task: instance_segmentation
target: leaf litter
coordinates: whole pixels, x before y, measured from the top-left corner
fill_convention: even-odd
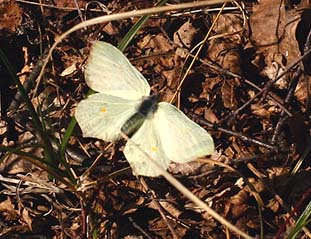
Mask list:
[[[263,234],[265,238],[283,238],[310,200],[310,69],[310,56],[303,59],[301,63],[289,69],[291,65],[310,49],[310,7],[308,1],[283,1],[264,0],[260,1],[245,1],[238,5],[228,5],[218,20],[201,52],[180,90],[177,105],[195,121],[201,122],[212,135],[218,150],[211,158],[215,161],[200,160],[186,164],[171,164],[170,170],[184,185],[221,215],[253,237]],[[220,224],[189,201],[162,178],[145,179],[147,187],[142,186],[142,182],[133,176],[122,153],[122,142],[109,147],[108,143],[93,139],[83,139],[78,126],[70,137],[66,153],[68,162],[77,176],[83,175],[97,157],[102,157],[99,162],[80,184],[80,190],[86,203],[81,202],[78,194],[61,182],[51,180],[47,172],[24,158],[31,157],[42,157],[43,151],[36,133],[31,123],[27,109],[22,101],[12,105],[17,90],[4,66],[1,65],[0,75],[6,81],[1,83],[1,144],[20,150],[28,154],[18,154],[2,149],[0,173],[0,218],[1,238],[30,238],[47,235],[51,238],[84,238],[89,233],[99,238],[172,238],[172,229],[178,238],[224,238],[228,232]],[[47,49],[58,35],[83,20],[109,13],[143,8],[153,6],[152,1],[108,1],[89,4],[83,1],[79,2],[79,11],[73,1],[57,1],[56,6],[47,1],[42,7],[21,1],[3,1],[0,5],[0,12],[6,12],[0,19],[1,46],[16,71],[17,75],[26,87],[29,98],[33,97],[32,90],[33,72],[40,68],[41,46]],[[153,15],[137,34],[124,53],[148,80],[152,88],[164,101],[169,101],[175,92],[190,62],[187,55],[193,55],[215,18],[217,11],[188,11]],[[138,19],[134,18],[93,26],[74,33],[55,50],[46,72],[44,81],[33,101],[57,150],[67,128],[77,103],[86,96],[87,89],[83,77],[83,68],[89,52],[91,41],[98,39],[117,44]],[[307,238],[310,233],[307,225],[299,238]],[[229,233],[231,238],[236,238],[235,234]]]

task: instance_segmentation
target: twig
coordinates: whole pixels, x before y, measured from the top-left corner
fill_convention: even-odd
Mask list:
[[[191,112],[188,112],[188,113],[191,117],[196,119],[196,120],[199,124],[204,125],[214,130],[218,130],[219,131],[230,135],[235,136],[245,141],[256,144],[263,147],[273,150],[277,150],[278,149],[274,146],[270,145],[266,143],[261,142],[255,139],[253,139],[240,133],[235,132],[218,126],[207,121],[207,120],[199,118],[198,117],[197,115]]]
[[[290,104],[288,103],[291,101],[296,89],[297,85],[302,74],[302,70],[301,67],[299,67],[297,72],[293,79],[292,80],[289,88],[288,93],[286,97],[284,102],[286,106]],[[271,139],[272,144],[275,144],[282,129],[282,128],[288,117],[285,117],[285,113],[283,110],[280,115],[280,118],[276,125],[275,130],[272,137],[272,141]]]
[[[285,100],[285,104],[288,105],[290,101],[291,101],[293,97],[300,78],[302,75],[303,71],[301,65],[298,69],[296,74],[292,80],[286,97]],[[281,117],[278,122],[276,126],[275,131],[272,138],[272,144],[275,144],[276,141],[278,136],[279,135],[284,124],[286,118],[284,118],[284,111],[281,112]],[[311,32],[311,30],[310,29],[307,40],[304,46],[304,52],[306,52],[310,51],[311,37],[310,38]]]
[[[144,188],[147,192],[149,191],[151,195],[151,199],[158,211],[161,216],[167,225],[172,234],[174,239],[178,239],[178,236],[176,234],[174,229],[170,223],[167,219],[167,218],[164,212],[162,207],[156,199],[156,195],[155,195],[154,191],[150,190],[149,187],[144,179],[145,178],[140,177],[140,182]]]
[[[225,117],[221,120],[219,124],[229,121],[236,117],[239,113],[247,107],[256,99],[263,94],[269,90],[269,89],[273,84],[284,76],[295,67],[304,59],[310,54],[311,50],[310,48],[304,55],[300,57],[294,62],[283,72],[279,75],[273,80],[266,83],[266,84],[262,89],[262,90],[258,92],[250,99],[240,107],[236,110]]]

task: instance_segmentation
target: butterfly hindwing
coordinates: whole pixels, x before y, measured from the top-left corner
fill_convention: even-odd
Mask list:
[[[165,102],[158,103],[158,109],[154,116],[154,125],[156,126],[163,148],[165,155],[172,161],[180,163],[185,163],[197,158],[200,157],[212,154],[214,151],[214,145],[212,137],[208,134],[206,130],[191,120],[183,113],[176,107],[170,104]]]
[[[164,154],[162,142],[161,141],[153,119],[151,118],[147,118],[140,128],[131,138],[126,144],[124,150],[124,154],[126,158],[131,166],[135,175],[142,175],[151,177],[155,177],[161,174],[157,169],[149,160],[155,160],[165,171],[168,166],[169,161],[168,157]],[[137,145],[133,145],[134,142]]]
[[[96,93],[81,101],[78,105],[76,109],[75,116],[79,125],[82,130],[84,137],[93,137],[101,139],[109,142],[113,142],[120,138],[120,130],[123,125],[127,120],[130,117],[136,112],[136,108],[140,103],[140,101],[129,100],[114,96],[108,95],[101,93]]]
[[[86,67],[85,74],[86,84],[92,89],[99,92],[120,97],[127,99],[137,100],[144,96],[148,96],[150,93],[150,87],[147,81],[141,73],[136,68],[132,66],[128,59],[115,47],[111,44],[99,41],[95,41],[93,45]]]

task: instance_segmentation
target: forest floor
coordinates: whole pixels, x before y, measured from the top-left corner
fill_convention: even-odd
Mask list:
[[[177,91],[177,97],[173,103],[190,118],[206,129],[213,138],[216,150],[213,155],[185,164],[172,163],[168,171],[194,194],[220,215],[240,230],[254,238],[311,238],[311,228],[307,220],[310,214],[311,184],[310,94],[311,90],[311,3],[307,0],[253,0],[235,1],[199,7],[153,13],[146,17],[133,16],[79,28],[61,40],[48,57],[49,50],[64,32],[92,18],[154,7],[155,1],[122,1],[118,0],[86,1],[59,0],[55,1],[1,0],[0,5],[0,73],[1,114],[0,129],[0,238],[237,238],[241,237],[199,207],[162,177],[135,177],[123,154],[124,139],[111,144],[98,139],[84,138],[74,116],[76,106],[86,96],[89,89],[85,83],[84,71],[92,43],[97,39],[120,47],[128,59],[147,79],[153,94],[159,94],[161,101],[170,101]],[[172,6],[183,1],[162,1],[158,5]]]

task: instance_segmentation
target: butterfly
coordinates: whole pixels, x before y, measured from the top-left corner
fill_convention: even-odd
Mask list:
[[[154,177],[161,175],[160,171],[150,162],[150,158],[156,161],[163,169],[167,169],[170,162],[185,163],[202,156],[209,155],[214,152],[214,143],[212,137],[201,127],[190,119],[176,107],[169,103],[165,102],[157,103],[157,96],[150,96],[150,86],[145,78],[129,61],[117,48],[110,44],[101,41],[97,41],[93,43],[92,47],[85,71],[85,79],[88,86],[93,90],[99,92],[89,96],[77,104],[75,115],[76,119],[82,131],[84,137],[92,137],[104,140],[110,142],[114,142],[121,138],[121,131],[132,139],[126,142],[123,152],[135,175]]]

